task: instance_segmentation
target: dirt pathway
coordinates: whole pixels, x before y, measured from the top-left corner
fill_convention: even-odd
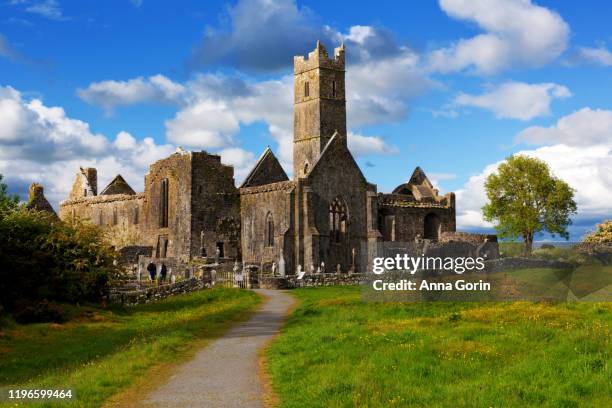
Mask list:
[[[262,388],[258,374],[258,351],[276,335],[295,301],[289,294],[279,291],[259,289],[255,291],[267,298],[262,308],[247,321],[240,323],[231,329],[222,337],[214,341],[202,350],[198,351],[192,360],[182,365],[168,378],[166,382],[144,398],[143,406],[151,407],[262,407]]]

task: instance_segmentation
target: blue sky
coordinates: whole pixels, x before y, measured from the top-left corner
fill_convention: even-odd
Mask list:
[[[52,0],[0,0],[0,173],[4,174],[11,190],[23,194],[31,181],[42,181],[54,206],[66,195],[78,165],[98,166],[101,185],[120,172],[139,190],[148,164],[172,152],[176,146],[221,153],[224,161],[235,166],[237,180],[245,175],[266,145],[270,145],[288,171],[291,167],[292,55],[308,53],[319,38],[330,50],[344,41],[347,47],[347,70],[349,143],[367,178],[385,192],[406,180],[418,164],[443,191],[457,191],[459,228],[466,230],[488,229],[478,212],[484,201],[481,182],[500,160],[518,151],[546,160],[555,174],[575,187],[579,210],[571,230],[575,240],[603,219],[612,217],[612,34],[609,27],[612,4],[604,2],[501,0],[480,1],[447,0],[412,3],[391,1],[297,2],[286,0],[244,0],[228,2],[177,1],[170,3],[150,0],[93,2]]]

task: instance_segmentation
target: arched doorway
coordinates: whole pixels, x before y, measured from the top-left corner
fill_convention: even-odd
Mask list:
[[[433,213],[429,213],[424,220],[424,239],[438,240],[440,231],[440,219],[437,215]]]

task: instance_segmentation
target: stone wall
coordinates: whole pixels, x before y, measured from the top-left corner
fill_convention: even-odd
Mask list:
[[[111,244],[118,248],[135,245],[140,245],[143,241],[141,230],[142,219],[140,214],[144,198],[143,193],[133,195],[116,195],[86,196],[76,199],[63,201],[60,205],[60,219],[67,221],[77,219],[88,220],[95,224],[103,227],[106,231]]]
[[[127,306],[131,306],[139,304],[143,304],[162,299],[175,295],[183,294],[203,289],[205,288],[204,284],[201,279],[193,278],[177,282],[173,284],[167,284],[159,286],[153,286],[140,290],[124,292],[115,292],[110,294],[109,298],[109,302],[115,304],[121,304]]]
[[[147,257],[152,257],[153,248],[149,246],[139,246],[136,245],[132,246],[128,246],[118,249],[119,254],[118,261],[119,265],[130,265],[137,264],[140,256]]]
[[[334,286],[359,285],[361,281],[365,278],[365,274],[335,273],[322,273],[320,274],[310,274],[304,275],[302,279],[297,279],[297,276],[293,275],[282,277],[259,276],[259,287],[267,289],[288,289],[309,287]]]
[[[379,228],[383,236],[385,241],[393,241],[406,242],[413,241],[418,237],[425,238],[425,220],[428,215],[432,214],[438,217],[440,223],[439,230],[441,235],[447,232],[451,232],[455,231],[455,209],[442,206],[426,205],[403,206],[390,204],[379,201]]]
[[[475,244],[480,244],[486,242],[497,242],[497,236],[493,234],[478,234],[462,232],[450,231],[443,231],[440,235],[439,241],[444,242],[458,241],[469,242]]]
[[[366,242],[373,232],[373,220],[376,216],[368,204],[368,192],[375,192],[376,187],[368,183],[348,149],[345,140],[335,136],[325,150],[306,180],[300,179],[300,209],[301,229],[299,233],[302,240],[300,250],[303,251],[299,258],[304,270],[310,271],[312,263],[317,267],[323,260],[329,268],[335,269],[337,264],[341,264],[341,270],[350,270],[352,262],[352,250],[356,252],[355,258],[358,260],[362,242]],[[345,229],[338,241],[330,236],[330,209],[336,200],[340,202],[346,216]]]
[[[204,251],[209,258],[215,256],[216,248],[220,247],[221,257],[240,257],[240,195],[234,183],[233,167],[221,164],[220,156],[195,151],[192,155],[192,171],[193,192],[191,198],[191,212],[184,216],[191,219],[191,227],[183,232],[191,231],[191,246],[189,254],[193,256],[202,256]]]
[[[261,264],[264,271],[269,271],[273,261],[278,264],[282,253],[287,271],[294,270],[293,261],[294,230],[292,222],[294,218],[293,214],[295,201],[295,183],[291,181],[285,181],[262,186],[245,188],[240,189],[242,257],[243,262]],[[273,245],[269,246],[266,237],[268,222],[271,218],[273,228]]]
[[[143,205],[143,213],[145,222],[142,229],[142,245],[154,247],[154,256],[165,257],[188,257],[191,246],[191,188],[192,184],[191,169],[191,153],[177,152],[162,160],[157,161],[150,166],[149,172],[145,177],[145,199]],[[167,227],[162,224],[162,202],[163,180],[167,180],[168,190]]]

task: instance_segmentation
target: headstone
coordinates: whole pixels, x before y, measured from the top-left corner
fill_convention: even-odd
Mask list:
[[[337,264],[336,271],[336,273],[339,273],[337,274],[341,273],[341,265],[339,264]]]
[[[277,267],[276,262],[273,262],[271,267],[272,275],[272,276],[276,276]]]
[[[296,276],[297,275],[297,280],[301,280],[305,274],[304,270],[303,272],[302,269],[302,265],[300,264],[298,264]]]
[[[282,251],[281,251],[280,255],[279,264],[279,275],[283,277],[287,276],[286,275],[286,266]]]

